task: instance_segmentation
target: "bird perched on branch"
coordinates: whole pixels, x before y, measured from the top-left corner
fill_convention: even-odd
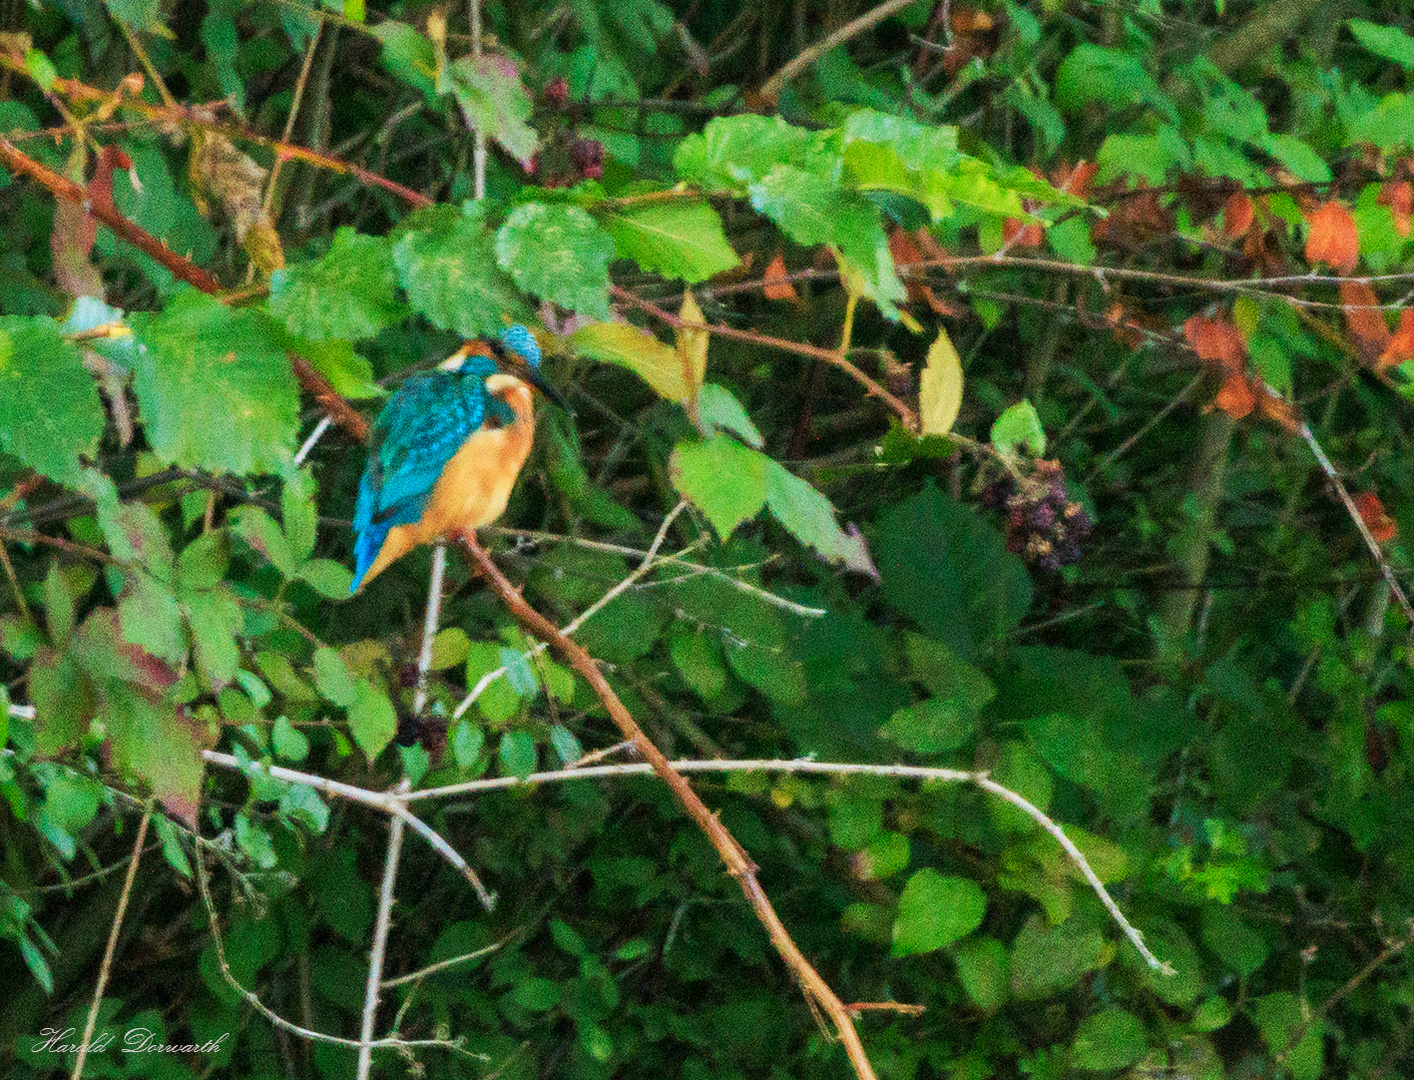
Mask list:
[[[393,394],[371,428],[368,462],[360,484],[354,518],[356,569],[350,588],[351,594],[416,546],[490,523],[501,514],[532,445],[534,422],[532,387],[560,403],[539,372],[541,353],[534,336],[518,323],[504,331],[499,342],[469,342],[431,372],[411,376]]]

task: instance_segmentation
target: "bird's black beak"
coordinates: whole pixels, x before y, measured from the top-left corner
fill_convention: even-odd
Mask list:
[[[538,366],[532,365],[514,351],[505,348],[498,343],[492,343],[498,365],[508,373],[528,383],[541,393],[549,400],[567,412],[571,411],[564,398],[547,382]]]

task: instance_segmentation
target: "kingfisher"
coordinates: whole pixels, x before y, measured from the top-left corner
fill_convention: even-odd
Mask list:
[[[354,518],[356,568],[350,588],[351,594],[416,546],[493,522],[503,512],[517,477],[531,449],[535,421],[532,387],[563,406],[560,397],[545,383],[539,369],[541,351],[531,331],[517,323],[504,330],[498,342],[470,341],[432,371],[407,378],[391,397],[371,427],[368,460],[360,485]]]

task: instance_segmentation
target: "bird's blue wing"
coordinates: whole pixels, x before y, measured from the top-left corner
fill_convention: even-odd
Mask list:
[[[422,517],[434,486],[449,461],[485,420],[489,396],[481,378],[438,371],[409,378],[391,397],[374,424],[370,436],[370,456],[360,484],[354,519],[356,568],[350,591],[357,591],[393,526],[415,523]]]

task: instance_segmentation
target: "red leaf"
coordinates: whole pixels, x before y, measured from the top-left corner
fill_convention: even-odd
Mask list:
[[[1227,376],[1215,399],[1214,405],[1235,419],[1242,419],[1250,413],[1257,401],[1251,387],[1242,375],[1234,373]]]
[[[1391,339],[1391,334],[1381,311],[1377,309],[1379,298],[1368,284],[1356,282],[1342,282],[1340,286],[1341,299],[1345,306],[1344,312],[1348,327],[1356,339],[1360,361],[1368,366],[1376,363]]]
[[[1201,359],[1217,362],[1220,370],[1229,375],[1243,372],[1246,348],[1235,325],[1224,319],[1212,320],[1196,315],[1184,322],[1184,336]]]
[[[1376,203],[1390,208],[1396,230],[1402,237],[1408,237],[1411,232],[1411,216],[1414,212],[1414,184],[1407,180],[1386,182],[1382,187]]]
[[[1389,516],[1377,495],[1372,492],[1363,492],[1355,496],[1353,500],[1355,507],[1367,529],[1375,540],[1382,543],[1391,539],[1399,533],[1397,523]]]
[[[778,251],[765,270],[763,292],[766,299],[798,301],[798,294],[788,277],[782,254]]]
[[[1398,330],[1390,337],[1386,348],[1376,362],[1381,366],[1395,366],[1414,358],[1414,309],[1407,308],[1402,311]]]
[[[1018,218],[1007,218],[1003,225],[1003,236],[1006,243],[1023,247],[1036,247],[1041,244],[1042,236],[1042,231],[1040,226],[1036,224],[1025,224]]]
[[[1358,232],[1353,218],[1345,208],[1336,202],[1327,202],[1309,216],[1310,232],[1305,251],[1306,258],[1310,263],[1325,262],[1342,273],[1351,273],[1358,263]]]
[[[1245,235],[1253,223],[1255,212],[1253,201],[1243,191],[1236,191],[1227,199],[1224,211],[1224,231],[1227,236],[1234,239]]]

